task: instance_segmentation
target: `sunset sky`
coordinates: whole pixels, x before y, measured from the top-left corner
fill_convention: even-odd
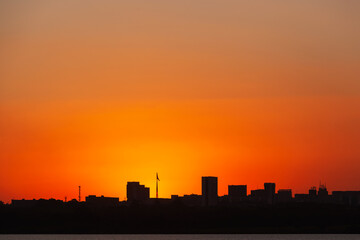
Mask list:
[[[219,176],[219,195],[227,194],[227,184],[248,184],[248,190],[263,187],[263,182],[276,182],[278,188],[292,188],[293,192],[302,193],[321,182],[326,183],[329,190],[360,190],[360,1],[356,0],[170,0],[105,0],[16,0],[12,1],[0,0],[0,200],[43,198],[71,199],[77,197],[77,186],[82,185],[83,197],[92,194],[126,198],[126,181],[139,181],[149,187],[151,197],[155,197],[155,173],[159,172],[159,197],[168,197],[172,194],[201,194],[201,176],[210,175]]]

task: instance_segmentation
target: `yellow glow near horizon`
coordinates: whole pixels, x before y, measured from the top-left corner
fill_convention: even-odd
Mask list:
[[[359,189],[360,83],[360,35],[358,30],[360,21],[360,1],[297,0],[293,1],[184,0],[180,1],[157,0],[151,1],[37,0],[29,1],[0,1],[0,200],[7,201],[13,198],[64,197],[77,198],[77,185],[83,186],[83,195],[92,194],[125,197],[126,181],[137,180],[151,188],[154,197],[155,173],[160,172],[160,197],[168,197],[172,194],[200,193],[201,175],[215,175],[219,177],[219,194],[227,194],[227,184],[248,184],[248,189],[259,188],[266,181],[273,181],[283,188],[293,188],[295,192],[303,192],[320,181],[326,181],[330,189]]]

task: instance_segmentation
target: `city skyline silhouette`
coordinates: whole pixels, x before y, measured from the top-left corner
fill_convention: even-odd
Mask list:
[[[320,185],[318,189],[312,186],[306,194],[293,194],[292,189],[276,189],[276,183],[265,182],[262,189],[253,189],[247,194],[247,185],[228,185],[228,195],[218,196],[218,178],[213,176],[203,176],[201,180],[202,194],[173,195],[169,198],[150,198],[149,188],[139,182],[131,181],[127,183],[127,200],[123,201],[116,197],[89,195],[82,199],[81,186],[78,186],[79,198],[67,201],[52,199],[12,200],[10,205],[0,202],[0,233],[64,233],[68,234],[79,233],[85,234],[94,233],[130,233],[134,234],[165,233],[307,233],[359,233],[360,220],[360,191],[332,191],[330,194],[325,185]],[[157,172],[154,180],[158,183],[159,178]]]
[[[228,194],[222,195],[218,195],[218,177],[212,176],[203,176],[201,184],[201,194],[189,193],[182,196],[175,193],[171,195],[171,198],[159,198],[158,195],[159,188],[158,183],[160,181],[157,171],[154,179],[156,182],[156,193],[155,198],[150,198],[150,188],[137,181],[131,181],[127,182],[126,191],[126,198],[116,197],[110,197],[102,195],[99,197],[93,194],[90,194],[82,199],[81,194],[81,186],[78,186],[78,198],[69,199],[70,202],[84,202],[92,204],[98,203],[100,207],[103,202],[107,206],[120,206],[120,202],[126,205],[139,204],[152,205],[160,199],[162,203],[170,203],[183,200],[183,205],[198,206],[216,206],[221,203],[227,205],[240,204],[244,202],[251,202],[259,204],[268,204],[298,202],[304,202],[342,204],[353,206],[360,205],[360,190],[354,191],[342,190],[329,192],[326,185],[320,182],[318,188],[315,186],[310,187],[307,193],[294,193],[291,188],[283,189],[276,189],[276,183],[265,182],[262,189],[248,189],[246,184],[238,185],[228,184]],[[11,199],[11,205],[18,205],[31,206],[38,201],[43,201],[47,199],[23,199]],[[64,200],[51,198],[51,200],[55,200],[67,203],[67,195]]]
[[[162,172],[160,197],[168,198],[173,194],[201,193],[201,185],[197,178],[208,174],[219,177],[219,195],[227,194],[227,184],[247,184],[250,189],[259,189],[265,181],[276,182],[280,188],[292,188],[294,192],[307,192],[309,187],[324,180],[334,190],[359,190],[360,152],[359,144],[360,128],[359,41],[360,4],[356,1],[271,1],[227,1],[195,2],[188,0],[155,0],[151,2],[80,0],[50,1],[46,3],[36,0],[31,4],[4,0],[0,2],[1,57],[0,62],[0,200],[8,202],[15,198],[78,198],[78,192],[74,184],[84,186],[83,193],[112,196],[126,196],[126,180],[135,179],[155,190],[152,172]],[[151,197],[155,197],[157,191],[150,191]]]
[[[0,233],[360,233],[360,173],[360,0],[250,0],[123,0],[119,1],[83,0],[0,0]]]

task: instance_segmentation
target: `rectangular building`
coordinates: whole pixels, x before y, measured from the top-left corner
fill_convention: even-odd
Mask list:
[[[274,202],[275,196],[275,183],[264,183],[264,188],[266,196],[266,201],[268,204],[272,204]]]
[[[255,202],[259,202],[264,203],[266,202],[266,193],[264,189],[258,189],[254,190],[251,190],[251,192],[250,199]]]
[[[142,203],[148,200],[149,200],[150,195],[149,188],[142,185],[141,186],[139,182],[128,182],[127,185],[127,201],[130,203]]]
[[[109,197],[103,197],[105,196],[98,197],[95,195],[90,195],[86,197],[86,204],[93,207],[114,207],[119,205],[119,198]]]
[[[218,178],[216,177],[205,176],[207,177],[202,177],[202,205],[205,206],[216,206],[218,202]]]
[[[334,202],[339,204],[343,204],[351,206],[359,206],[360,204],[360,191],[333,191],[332,194]]]
[[[229,185],[228,188],[228,195],[229,201],[233,203],[236,202],[246,199],[247,195],[247,185]]]
[[[281,203],[289,202],[292,201],[292,190],[290,189],[279,189],[277,195],[277,201]]]

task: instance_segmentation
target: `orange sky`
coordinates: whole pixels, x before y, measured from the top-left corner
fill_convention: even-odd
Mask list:
[[[227,184],[248,184],[248,189],[261,188],[264,181],[275,181],[280,188],[293,188],[295,192],[303,192],[320,181],[326,182],[330,191],[343,189],[360,190],[360,66],[360,3],[356,1],[241,1],[235,0],[163,1],[18,1],[0,1],[0,200],[7,202],[14,198],[77,198],[77,186],[82,185],[84,196],[90,194],[125,197],[126,181],[140,181],[150,187],[151,196],[155,196],[155,173],[160,172],[160,197],[201,192],[201,175],[214,175],[219,177],[219,194],[227,194]]]

